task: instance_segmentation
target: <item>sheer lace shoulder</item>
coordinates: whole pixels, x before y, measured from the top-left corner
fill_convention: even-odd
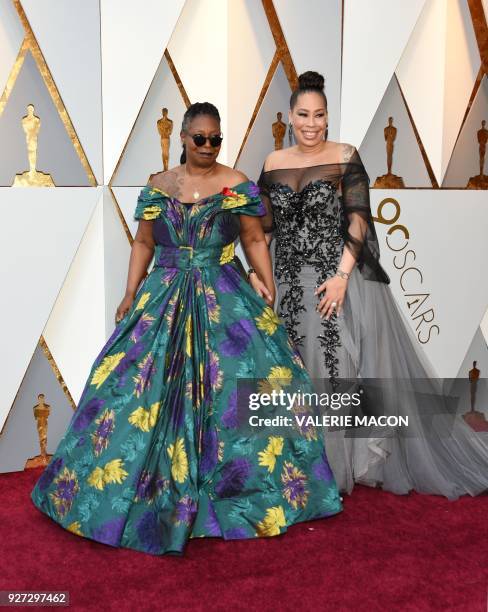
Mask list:
[[[156,188],[165,193],[171,196],[178,194],[182,178],[176,169],[170,169],[172,170],[163,171],[151,174],[148,181],[148,185],[151,187]]]
[[[388,276],[379,263],[379,247],[370,207],[369,190],[369,178],[358,151],[354,146],[346,143],[334,143],[329,150],[329,161],[309,166],[290,168],[278,168],[266,171],[262,170],[258,183],[267,214],[262,218],[263,229],[266,233],[287,231],[277,225],[276,207],[283,207],[283,201],[288,206],[306,206],[307,215],[320,215],[321,200],[316,198],[314,188],[319,186],[325,188],[327,197],[331,194],[338,198],[340,214],[339,221],[344,244],[356,258],[358,266],[367,279],[389,283]],[[288,240],[293,240],[293,236],[288,236]],[[280,213],[279,218],[285,218]]]

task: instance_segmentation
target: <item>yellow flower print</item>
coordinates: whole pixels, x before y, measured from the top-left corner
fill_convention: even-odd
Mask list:
[[[106,484],[114,483],[121,484],[128,475],[128,472],[123,469],[123,463],[122,459],[114,459],[106,464],[105,467],[98,467],[93,470],[87,479],[88,484],[100,490],[104,490]]]
[[[267,467],[270,474],[274,470],[276,463],[276,457],[282,454],[284,440],[283,437],[277,436],[270,436],[268,439],[268,444],[264,451],[260,451],[258,454],[259,460],[259,466]]]
[[[149,431],[156,423],[159,410],[160,406],[160,402],[153,403],[148,410],[142,407],[138,408],[131,413],[128,418],[129,423],[134,426],[145,432]]]
[[[90,384],[93,385],[97,384],[97,389],[100,387],[110,374],[117,366],[121,360],[125,355],[124,351],[116,354],[107,356],[104,358],[102,362],[95,371]]]
[[[235,253],[235,247],[233,242],[223,247],[220,259],[220,265],[222,265],[230,262],[233,260]]]
[[[171,298],[168,303],[167,311],[165,316],[167,324],[170,327],[176,314],[177,308],[182,306],[179,302],[179,287]]]
[[[134,312],[138,310],[142,310],[145,306],[150,297],[150,292],[146,292],[141,295],[141,296],[135,308]]]
[[[156,193],[162,194],[164,196],[169,198],[170,197],[168,193],[156,187],[152,187],[151,192],[150,190],[150,195],[154,195]]]
[[[309,406],[304,406],[299,403],[301,402],[294,402],[291,407],[291,412],[295,415],[299,415],[305,418],[302,420],[304,421],[295,419],[294,428],[305,438],[309,441],[317,439],[317,434],[316,429],[314,425],[308,422],[308,417],[313,416]],[[303,425],[299,425],[300,421],[302,421]]]
[[[247,196],[244,194],[238,194],[236,191],[226,190],[226,195],[228,196],[223,199],[222,209],[230,209],[245,205],[247,202]]]
[[[154,206],[149,206],[145,208],[142,214],[142,218],[145,220],[153,220],[159,217],[161,213],[161,208],[158,206],[152,205]]]
[[[267,378],[258,382],[258,391],[263,394],[270,393],[274,390],[278,391],[291,384],[293,378],[291,370],[284,366],[273,366]]]
[[[188,474],[188,459],[184,444],[183,438],[178,438],[175,444],[170,445],[167,450],[168,454],[172,461],[171,470],[171,474],[176,481],[180,483],[184,482]]]
[[[192,319],[191,315],[188,315],[185,326],[185,335],[186,339],[185,346],[185,351],[188,357],[192,357]]]
[[[220,306],[217,301],[216,292],[210,287],[205,287],[204,291],[205,295],[205,299],[207,308],[207,311],[210,321],[217,323],[220,321]]]
[[[283,495],[290,505],[296,510],[298,507],[303,508],[306,506],[309,494],[307,487],[307,478],[304,472],[299,469],[290,462],[286,461],[285,460],[281,476],[281,480],[284,486],[283,489]]]
[[[257,524],[257,533],[259,537],[263,537],[279,535],[281,532],[279,527],[285,527],[286,523],[283,507],[281,506],[277,506],[266,509],[266,515],[263,520]]]
[[[269,379],[277,380],[282,386],[286,386],[292,383],[292,372],[289,367],[281,366],[273,366],[270,371],[268,378]]]
[[[75,521],[68,526],[67,529],[70,532],[80,536],[84,536],[84,535],[81,530],[81,525],[79,521]]]
[[[261,314],[257,317],[255,319],[257,323],[257,327],[264,332],[269,335],[273,335],[277,329],[281,321],[272,308],[265,306]]]

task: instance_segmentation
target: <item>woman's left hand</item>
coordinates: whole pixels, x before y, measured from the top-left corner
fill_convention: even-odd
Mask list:
[[[327,280],[315,290],[315,294],[318,296],[325,291],[325,296],[322,298],[317,306],[317,310],[320,314],[321,319],[325,316],[326,320],[329,320],[335,310],[337,314],[340,314],[345,297],[348,281],[338,276],[334,276]]]
[[[256,273],[251,273],[249,276],[249,281],[255,292],[263,298],[270,307],[273,307],[274,303],[274,296],[268,289],[265,284],[261,281]]]

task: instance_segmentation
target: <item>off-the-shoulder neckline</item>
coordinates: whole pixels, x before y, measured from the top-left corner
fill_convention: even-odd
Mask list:
[[[264,166],[262,172],[264,174],[276,171],[284,171],[313,169],[314,168],[328,166],[335,166],[346,165],[351,164],[360,165],[359,163],[350,160],[346,162],[333,162],[322,164],[318,164],[306,166],[289,168],[274,168],[270,170],[264,170]]]
[[[243,181],[231,187],[224,186],[221,191],[214,193],[199,199],[194,202],[184,202],[162,190],[157,187],[152,186],[148,181],[144,188],[156,191],[169,198],[185,206],[196,205],[203,203],[218,196],[227,197],[222,192],[226,189],[233,191],[242,186],[242,185],[255,184],[253,180],[246,180],[248,181]]]

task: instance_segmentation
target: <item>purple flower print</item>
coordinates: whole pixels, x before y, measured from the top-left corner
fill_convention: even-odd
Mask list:
[[[325,451],[323,451],[320,459],[315,462],[312,469],[315,477],[320,480],[329,481],[333,480],[333,474],[331,469],[328,463]]]
[[[175,512],[176,519],[176,523],[183,523],[189,527],[192,523],[197,511],[197,507],[196,502],[186,495],[182,499],[177,502]]]
[[[224,243],[228,244],[236,239],[239,233],[239,224],[237,220],[234,215],[220,215],[220,219],[218,227],[220,235],[221,235]]]
[[[146,389],[150,388],[151,384],[151,379],[155,372],[154,363],[154,359],[150,352],[138,365],[139,372],[133,379],[135,383],[134,392],[138,398]]]
[[[251,466],[250,461],[244,458],[237,458],[229,461],[222,467],[222,477],[215,487],[215,491],[218,496],[222,498],[227,497],[232,497],[238,495],[243,489],[247,480],[251,473]]]
[[[140,518],[136,525],[136,530],[138,537],[146,552],[156,554],[160,552],[163,545],[162,538],[163,530],[161,525],[159,524],[157,514],[148,510]]]
[[[224,427],[231,429],[237,428],[238,424],[237,398],[238,396],[237,389],[233,389],[229,396],[227,408],[223,414],[222,413],[221,421]]]
[[[221,268],[219,277],[217,278],[216,285],[217,290],[222,293],[235,293],[240,285],[241,279],[240,275],[235,269],[235,268],[228,264],[224,264]]]
[[[64,517],[71,509],[74,499],[79,490],[79,484],[75,472],[70,472],[65,466],[63,472],[59,474],[54,482],[56,486],[54,492],[50,494],[57,513],[60,517]]]
[[[105,400],[94,397],[83,406],[80,406],[75,413],[73,423],[73,431],[80,432],[87,428],[95,419],[105,403]]]
[[[92,536],[95,540],[109,545],[116,546],[120,544],[121,537],[125,526],[125,518],[119,517],[108,521],[97,527],[92,530]]]
[[[240,356],[247,348],[251,339],[252,334],[255,328],[253,322],[248,319],[242,319],[226,327],[225,331],[227,339],[220,343],[220,352],[226,356]]]
[[[305,507],[308,497],[308,491],[306,487],[307,481],[306,475],[290,462],[285,462],[281,478],[283,485],[283,495],[290,505],[295,509]]]
[[[171,234],[170,228],[167,223],[165,219],[160,218],[155,220],[153,224],[153,235],[156,243],[161,245],[172,246],[174,245],[174,241]]]
[[[108,446],[109,442],[109,438],[113,431],[115,426],[115,415],[113,410],[106,410],[98,420],[97,418],[97,427],[95,431],[92,435],[92,439],[94,446],[94,455],[99,456]]]
[[[218,439],[216,430],[212,428],[204,432],[202,444],[202,454],[200,464],[200,470],[203,475],[210,473],[215,467],[218,461]]]
[[[229,540],[245,539],[249,537],[248,536],[246,529],[243,527],[236,527],[226,530],[224,533],[224,539]]]
[[[260,189],[258,185],[255,183],[251,181],[248,186],[248,193],[251,198],[253,198],[258,197],[260,193]]]
[[[144,470],[140,476],[137,483],[135,500],[137,501],[141,500],[150,503],[154,500],[156,496],[162,492],[168,485],[168,481],[158,474],[154,475],[146,470]]]
[[[216,513],[215,512],[214,506],[211,501],[209,501],[208,510],[208,515],[207,519],[205,523],[205,528],[209,536],[221,536],[222,534]]]
[[[134,327],[130,337],[130,340],[137,343],[150,327],[155,318],[145,313],[143,313]]]
[[[138,358],[144,350],[144,345],[141,343],[136,343],[128,349],[125,355],[119,363],[114,370],[119,376],[126,372],[129,368]]]
[[[38,486],[40,491],[45,491],[51,484],[61,469],[63,465],[63,460],[60,456],[52,459],[48,466],[46,467],[38,481]]]
[[[215,390],[221,387],[222,383],[223,374],[219,367],[219,359],[216,353],[209,351],[209,359],[207,365],[208,371],[208,375],[211,387]]]

